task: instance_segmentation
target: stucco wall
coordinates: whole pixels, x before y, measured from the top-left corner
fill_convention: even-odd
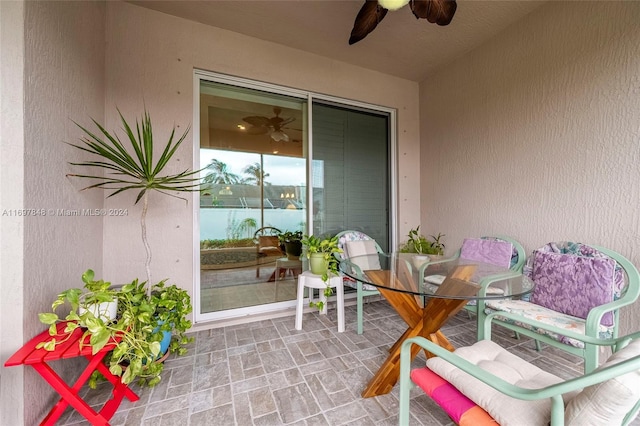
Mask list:
[[[361,101],[398,109],[399,163],[400,170],[417,170],[419,154],[418,93],[417,83],[381,74],[268,42],[181,19],[121,2],[107,2],[107,87],[106,112],[109,128],[116,128],[114,107],[118,106],[128,118],[139,115],[144,105],[148,108],[161,141],[165,139],[174,123],[183,129],[192,123],[194,111],[193,68],[218,72]],[[193,285],[193,206],[176,199],[154,195],[148,215],[148,232],[153,254],[152,262],[153,280],[169,277],[175,283],[191,290]],[[144,277],[144,249],[140,238],[139,207],[132,208],[133,195],[108,200],[108,205],[129,207],[130,216],[126,218],[107,218],[104,227],[105,255],[105,274],[115,281],[129,281],[135,277]],[[417,174],[400,175],[399,207],[401,218],[401,235],[419,220],[419,201],[415,194],[420,182]],[[177,154],[178,161],[172,164],[173,170],[192,166],[194,132]]]
[[[100,277],[102,270],[102,217],[63,217],[56,209],[90,209],[102,207],[103,193],[79,192],[80,183],[69,181],[64,175],[70,171],[67,162],[82,159],[81,152],[63,143],[76,141],[81,134],[71,120],[83,120],[87,115],[102,119],[104,112],[104,26],[105,4],[97,2],[6,2],[2,2],[3,50],[3,78],[7,69],[12,69],[12,88],[7,93],[2,85],[3,119],[12,120],[13,131],[7,135],[3,125],[2,188],[2,210],[32,209],[38,214],[19,218],[5,216],[2,220],[2,362],[30,338],[46,328],[38,321],[38,313],[50,310],[52,301],[61,290],[74,286],[81,287],[81,273],[88,268],[94,268]],[[37,424],[57,399],[54,393],[31,368],[13,367],[9,373],[2,372],[1,425]],[[8,40],[18,37],[11,49],[5,50],[5,25],[16,30]],[[72,363],[56,363],[61,374],[77,374]],[[4,11],[15,7],[23,8],[24,15],[16,14],[5,16]],[[10,105],[5,110],[5,93],[17,95],[6,100]],[[12,51],[10,63],[5,63],[5,54]],[[10,374],[13,380],[5,380],[5,374]]]
[[[422,215],[421,222],[425,231],[445,233],[449,251],[459,247],[464,237],[506,233],[520,240],[528,252],[550,241],[570,240],[601,245],[619,251],[640,267],[640,228],[638,206],[640,199],[640,34],[640,2],[549,2],[486,44],[445,67],[420,85],[421,117]],[[640,314],[635,307],[623,312],[623,329],[638,330],[640,323]]]
[[[24,192],[21,184],[24,173],[24,86],[23,82],[24,62],[24,2],[0,2],[0,50],[2,54],[0,62],[0,165],[0,210],[23,205]],[[22,343],[25,335],[18,319],[22,318],[23,300],[23,238],[24,222],[23,218],[5,216],[0,213],[0,305],[0,363],[3,364]],[[18,368],[11,369],[1,368],[0,373],[0,424],[23,424],[22,396],[24,387],[23,370]]]

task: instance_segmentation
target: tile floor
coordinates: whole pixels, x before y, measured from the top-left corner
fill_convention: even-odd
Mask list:
[[[304,315],[302,331],[295,331],[293,316],[197,332],[187,356],[167,360],[163,381],[153,389],[133,387],[142,399],[135,403],[124,401],[112,419],[111,425],[179,425],[184,426],[243,425],[396,425],[398,412],[398,387],[387,395],[364,399],[359,394],[386,356],[389,347],[405,329],[404,323],[384,300],[365,305],[365,334],[357,335],[355,331],[356,306],[346,306],[347,331],[337,334],[336,309],[329,309],[327,317],[312,312]],[[515,340],[505,331],[496,333],[495,340],[518,355],[555,374],[566,377],[578,374],[581,367],[574,356],[546,347],[539,354],[530,340]],[[412,400],[412,425],[451,425],[450,420],[429,398],[417,391]],[[461,312],[442,329],[455,346],[461,346],[475,342],[475,320],[470,320],[465,312]],[[83,389],[90,404],[100,405],[108,398],[109,386],[95,390]],[[61,418],[60,425],[88,425],[78,413],[70,409]],[[416,365],[425,362],[421,355],[415,361]]]
[[[260,277],[256,277],[256,267],[232,268],[224,270],[201,270],[201,291],[200,295],[201,305],[201,312],[205,313],[265,304],[296,299],[297,287],[297,281],[290,270],[283,278],[271,282],[267,281],[275,269],[274,263],[261,266]]]

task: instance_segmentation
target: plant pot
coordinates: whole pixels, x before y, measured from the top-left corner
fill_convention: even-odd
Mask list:
[[[427,256],[432,260],[430,261],[436,261],[440,260],[444,258],[444,255],[440,255],[432,254]]]
[[[115,296],[112,301],[108,302],[104,302],[99,304],[95,303],[86,305],[82,304],[87,294],[80,297],[78,310],[78,314],[81,315],[87,312],[92,313],[94,317],[101,319],[104,323],[108,323],[115,320],[117,316],[118,308],[118,300]]]
[[[164,355],[167,352],[171,342],[172,335],[171,331],[162,331],[163,335],[163,338],[160,343],[161,347],[160,348],[160,356]],[[159,326],[154,329],[154,332],[158,331],[159,327],[163,324],[163,321],[158,321]]]
[[[415,267],[419,269],[422,265],[430,260],[430,256],[426,255],[416,255],[412,256],[412,263],[413,263]]]
[[[318,275],[322,275],[327,272],[328,268],[329,261],[325,259],[325,253],[311,253],[309,259],[309,265],[310,271],[314,274]]]
[[[301,254],[302,250],[302,242],[300,241],[289,241],[291,242],[286,242],[284,243],[285,249],[285,251],[289,260],[298,260]]]

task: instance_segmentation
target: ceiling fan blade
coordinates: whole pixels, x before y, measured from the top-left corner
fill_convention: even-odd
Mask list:
[[[295,117],[288,117],[290,118],[283,119],[283,121],[279,123],[279,125],[281,128],[286,125],[291,123],[291,122],[295,121]]]
[[[457,8],[456,0],[410,0],[410,7],[414,15],[417,18],[427,19],[431,23],[435,23],[442,26],[448,25],[452,20]]]
[[[375,29],[378,24],[385,17],[388,10],[379,5],[377,0],[366,0],[356,17],[349,41],[349,45],[354,44],[363,39],[372,31]]]
[[[269,126],[271,123],[269,118],[261,116],[250,116],[242,118],[244,119],[242,120],[254,126],[258,127],[265,126]]]
[[[269,132],[269,127],[263,126],[253,126],[246,129],[246,133],[252,135],[260,135],[265,134]]]

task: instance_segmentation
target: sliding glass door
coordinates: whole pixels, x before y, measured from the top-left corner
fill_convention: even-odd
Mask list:
[[[392,198],[392,112],[339,103],[332,99],[309,93],[253,82],[196,72],[196,82],[199,98],[196,109],[199,116],[199,143],[196,154],[200,165],[202,189],[196,214],[198,254],[195,296],[196,321],[216,320],[256,314],[295,306],[298,274],[306,267],[305,259],[288,256],[277,236],[284,231],[301,231],[305,234],[323,235],[334,234],[346,229],[359,230],[371,236],[385,249],[389,248]]]

